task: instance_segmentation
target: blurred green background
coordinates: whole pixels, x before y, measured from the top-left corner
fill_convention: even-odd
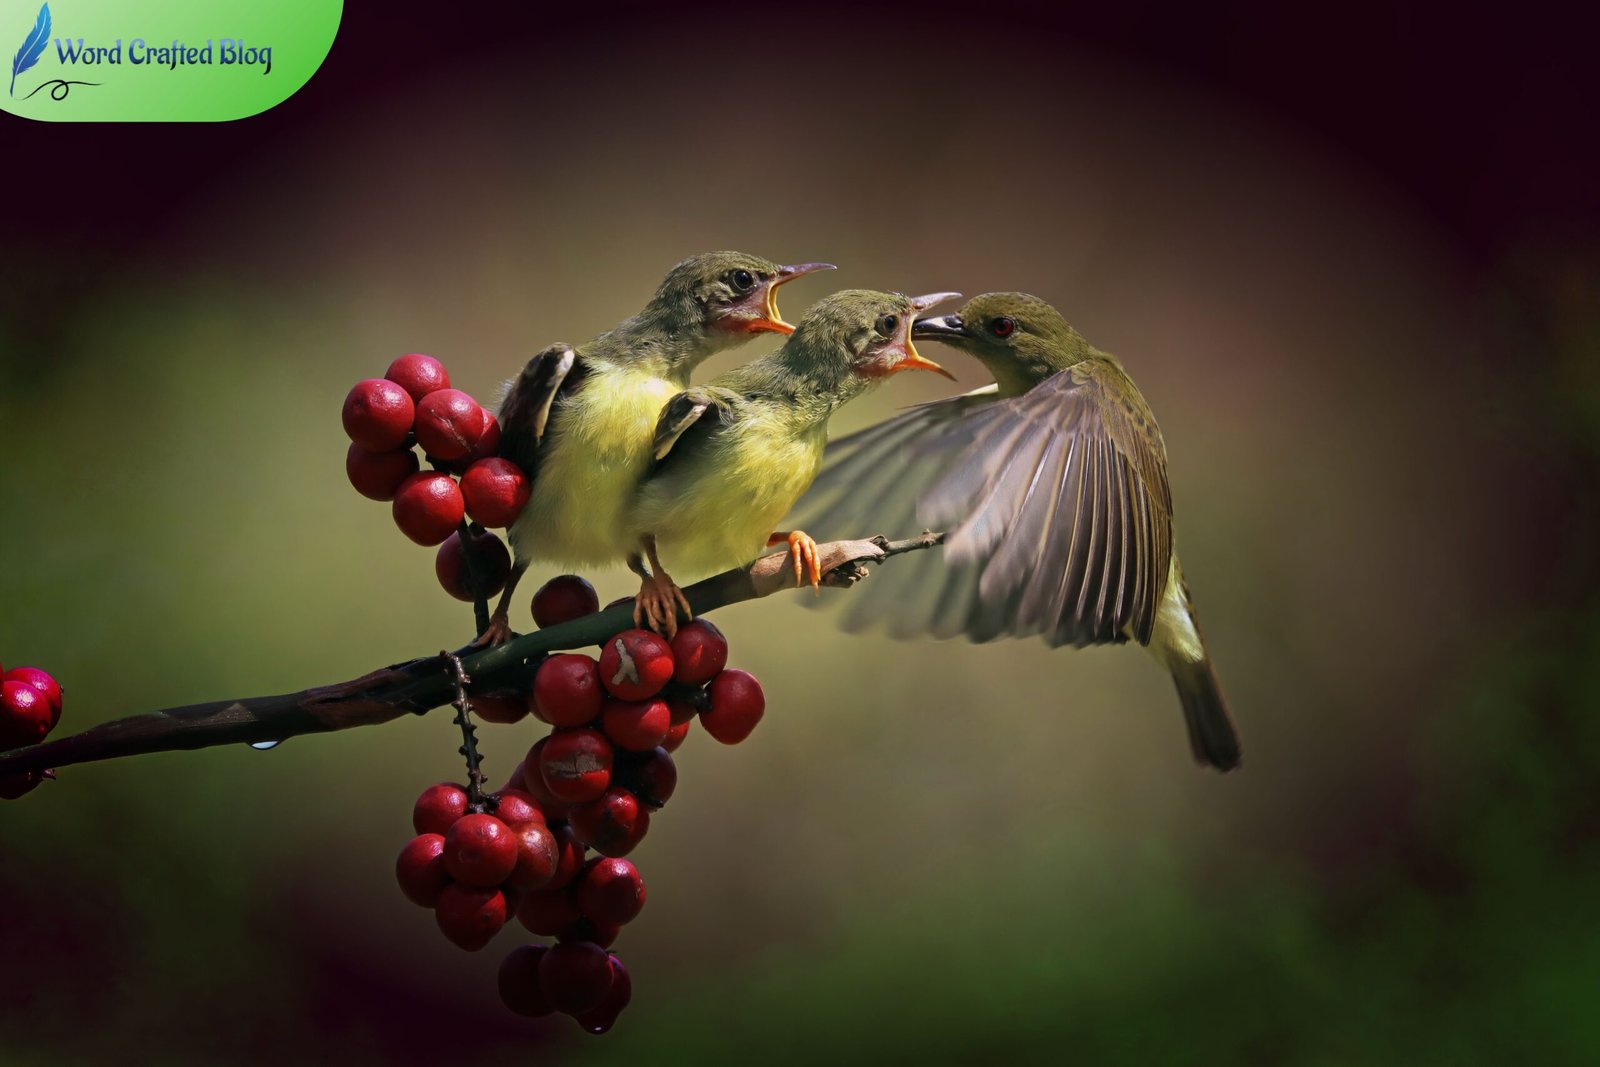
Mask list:
[[[63,732],[148,709],[327,683],[467,638],[471,612],[436,588],[431,559],[345,483],[338,409],[347,387],[407,351],[430,352],[485,403],[537,347],[586,338],[640,307],[666,268],[690,252],[731,246],[786,261],[830,259],[842,270],[784,290],[789,317],[833,286],[1038,292],[1129,368],[1163,423],[1184,565],[1246,747],[1243,771],[1223,778],[1191,765],[1169,680],[1130,648],[1052,653],[1032,641],[975,648],[847,636],[789,595],[717,613],[739,665],[763,679],[770,711],[749,743],[725,749],[694,733],[680,754],[681,787],[637,853],[650,903],[618,944],[634,975],[634,1004],[604,1040],[502,1011],[493,974],[517,927],[475,956],[458,952],[396,890],[391,871],[418,790],[461,773],[447,713],[252,751],[239,747],[77,766],[0,814],[0,1062],[268,1063],[1032,1062],[1269,1064],[1595,1062],[1600,961],[1599,618],[1594,597],[1596,250],[1577,230],[1530,226],[1475,244],[1369,158],[1233,89],[1004,4],[987,13],[880,5],[825,19],[784,11],[730,33],[714,8],[676,19],[633,4],[526,25],[483,55],[389,69],[425,46],[427,30],[348,18],[324,72],[283,109],[231,127],[62,130],[80,201],[7,238],[0,342],[0,662],[44,665],[69,689]],[[948,387],[900,378],[836,420],[841,433]],[[508,773],[537,734],[530,725],[483,729],[490,778]],[[970,389],[984,380],[974,361],[930,348]],[[621,569],[591,575],[605,600],[635,587]]]

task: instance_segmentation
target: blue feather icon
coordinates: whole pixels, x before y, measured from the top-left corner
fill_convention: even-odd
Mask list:
[[[15,81],[17,76],[34,66],[42,55],[47,44],[51,28],[51,18],[47,2],[41,6],[37,20],[32,30],[17,53],[13,61],[10,94],[14,97]]]

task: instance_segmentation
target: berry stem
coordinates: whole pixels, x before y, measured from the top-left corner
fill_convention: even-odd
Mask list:
[[[468,586],[474,593],[473,603],[476,633],[483,634],[490,626],[490,611],[487,597],[481,592],[487,584],[483,558],[474,540],[476,534],[483,531],[483,527],[474,524],[470,525],[464,518],[460,524],[458,531],[468,575]]]
[[[485,778],[480,766],[481,761],[476,742],[476,731],[470,715],[470,703],[466,689],[470,679],[463,667],[460,657],[447,651],[442,651],[438,654],[444,660],[455,689],[455,699],[451,702],[457,711],[455,722],[461,729],[463,742],[458,752],[466,759],[468,808],[471,812],[481,813],[488,811],[482,787]]]

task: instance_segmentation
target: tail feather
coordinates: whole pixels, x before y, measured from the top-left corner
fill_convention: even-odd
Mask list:
[[[1197,762],[1225,772],[1237,768],[1241,761],[1240,744],[1209,658],[1197,661],[1175,660],[1168,663],[1182,705],[1192,751]]]

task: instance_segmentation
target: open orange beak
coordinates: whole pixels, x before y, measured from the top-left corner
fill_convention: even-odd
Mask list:
[[[898,354],[901,358],[887,364],[881,372],[883,377],[909,370],[924,370],[939,374],[953,381],[957,380],[954,375],[938,364],[920,355],[914,346],[912,335],[916,317],[931,308],[952,299],[959,298],[962,294],[953,292],[941,292],[911,298],[912,315],[906,316],[901,337],[885,354]]]
[[[779,287],[797,278],[816,271],[837,269],[834,264],[818,262],[783,266],[756,291],[761,294],[762,310],[759,316],[750,320],[747,328],[750,333],[772,332],[790,336],[796,327],[783,320],[777,306],[776,294]]]

